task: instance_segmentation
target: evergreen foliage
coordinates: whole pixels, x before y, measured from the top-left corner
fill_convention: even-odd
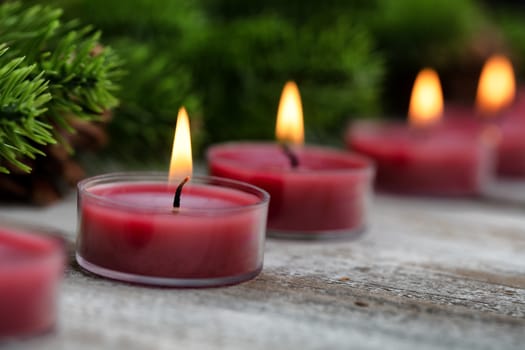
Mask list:
[[[383,101],[385,110],[392,114],[395,113],[405,118],[413,82],[419,70],[425,67],[433,67],[440,73],[445,93],[450,94],[454,90],[472,90],[474,94],[479,72],[478,65],[487,54],[484,41],[490,41],[485,35],[489,19],[479,1],[473,0],[374,0],[375,4],[373,10],[366,10],[361,17],[366,22],[380,52],[384,55],[386,66]],[[456,80],[462,80],[460,89],[448,86]]]
[[[321,5],[315,1],[271,2],[266,8],[254,10],[261,2],[238,2],[230,6],[239,13],[225,11],[228,1],[194,0],[132,0],[128,1],[82,0],[56,0],[72,16],[81,16],[103,30],[106,39],[126,57],[126,70],[134,73],[125,78],[120,107],[110,129],[113,141],[110,150],[121,159],[132,157],[140,161],[162,155],[166,158],[169,152],[176,112],[180,104],[187,104],[191,116],[194,150],[198,150],[209,143],[235,139],[272,139],[279,94],[286,80],[296,79],[303,95],[306,122],[309,139],[333,140],[339,137],[340,129],[350,114],[370,114],[379,111],[378,95],[383,70],[380,56],[374,52],[372,40],[363,27],[355,24],[354,13],[341,14],[338,7],[345,1],[329,1]],[[301,10],[305,16],[296,14],[292,8]]]
[[[475,39],[480,30],[484,26],[488,19],[478,1],[474,0],[398,0],[394,1],[386,0],[375,0],[377,4],[376,10],[367,14],[366,18],[379,47],[385,53],[390,64],[396,67],[412,66],[417,70],[425,66],[442,67],[452,62],[464,53],[465,47]]]
[[[292,79],[298,83],[303,99],[307,140],[327,143],[340,138],[341,129],[351,115],[369,115],[379,112],[379,90],[383,72],[381,58],[374,52],[371,39],[365,30],[342,16],[335,17],[328,23],[312,23],[304,19],[297,22],[288,18],[280,12],[267,11],[253,16],[241,16],[223,21],[219,30],[210,32],[198,55],[201,59],[195,69],[200,86],[203,90],[205,118],[206,125],[214,132],[208,140],[214,142],[236,139],[274,139],[275,119],[279,97],[285,81]]]
[[[7,48],[1,44],[0,49],[0,158],[0,164],[8,162],[24,171],[30,171],[30,168],[20,161],[20,157],[26,157],[33,158],[37,155],[44,155],[34,144],[43,145],[54,142],[51,127],[39,118],[46,110],[45,104],[51,100],[51,95],[47,90],[48,84],[43,77],[43,72],[33,77],[29,76],[35,72],[36,65],[24,65],[24,57],[10,59],[6,57]],[[0,165],[0,172],[8,174],[8,168]]]
[[[521,6],[510,6],[510,5],[499,10],[497,14],[497,20],[502,32],[506,39],[507,47],[512,59],[517,76],[522,80],[525,75],[525,24],[524,20],[525,12],[525,5],[521,3]]]
[[[260,1],[224,0],[46,0],[64,7],[68,16],[82,18],[102,29],[107,40],[126,57],[126,70],[131,73],[124,78],[121,105],[110,128],[112,139],[111,156],[121,159],[138,161],[167,159],[176,111],[184,103],[190,111],[195,150],[214,142],[236,139],[272,139],[279,94],[285,81],[291,79],[297,80],[303,96],[307,137],[309,141],[329,143],[339,139],[341,129],[350,117],[395,112],[405,115],[411,84],[420,67],[431,65],[442,71],[464,59],[464,47],[475,46],[488,15],[476,0],[328,0],[321,2],[313,0],[266,0]]]
[[[112,45],[124,59],[124,69],[129,73],[122,78],[121,85],[125,87],[119,94],[121,103],[109,128],[111,139],[106,155],[132,165],[138,162],[142,168],[146,162],[153,166],[168,159],[178,109],[182,105],[186,106],[191,117],[192,137],[196,151],[201,143],[204,132],[201,121],[202,110],[201,97],[195,82],[192,67],[195,63],[191,54],[198,37],[208,29],[199,1],[183,0],[127,0],[123,1],[89,0],[48,0],[53,3],[63,7],[69,17],[80,17],[104,31],[104,40]]]
[[[62,11],[54,7],[37,5],[28,7],[18,2],[8,2],[0,5],[0,43],[3,43],[0,58],[1,72],[0,97],[0,158],[0,171],[6,173],[12,165],[26,172],[31,170],[23,161],[24,157],[33,158],[44,153],[41,148],[44,145],[61,141],[60,132],[64,130],[73,131],[68,122],[68,118],[77,117],[88,119],[97,118],[104,110],[116,106],[118,101],[114,94],[118,87],[115,83],[123,72],[119,69],[120,60],[109,46],[101,49],[98,45],[101,34],[90,26],[82,26],[76,21],[61,21]]]
[[[142,167],[147,163],[152,166],[159,162],[166,164],[172,142],[177,113],[180,106],[184,105],[190,113],[193,143],[198,146],[203,135],[203,129],[200,125],[201,113],[201,100],[195,89],[192,73],[185,64],[174,58],[174,53],[155,47],[148,43],[122,38],[111,40],[112,45],[126,60],[124,67],[130,73],[124,77],[122,83],[126,88],[121,91],[120,95],[121,103],[112,122],[108,127],[111,138],[108,150],[108,155],[133,165],[137,162]]]

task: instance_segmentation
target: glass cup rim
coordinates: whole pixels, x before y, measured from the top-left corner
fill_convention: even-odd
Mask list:
[[[66,241],[58,232],[53,229],[32,224],[22,223],[3,218],[0,218],[0,231],[5,231],[8,235],[13,234],[18,237],[23,236],[27,236],[42,242],[46,245],[41,255],[20,261],[6,263],[4,266],[0,266],[0,272],[1,272],[15,268],[35,268],[43,266],[47,264],[58,264],[63,265],[66,253]]]
[[[306,144],[299,147],[305,150],[321,151],[330,153],[339,157],[352,158],[352,160],[359,162],[360,164],[354,167],[331,169],[326,169],[304,170],[299,172],[295,172],[290,170],[279,170],[278,172],[285,175],[292,175],[297,177],[310,175],[323,176],[333,174],[351,174],[353,175],[362,174],[366,176],[373,176],[375,172],[375,162],[370,158],[365,155],[326,146],[310,145]],[[208,148],[206,152],[206,157],[208,162],[213,161],[223,164],[232,165],[238,164],[238,161],[231,160],[222,156],[218,153],[238,147],[254,145],[255,146],[262,146],[266,147],[279,144],[277,142],[263,141],[232,141],[213,145]],[[267,169],[268,172],[275,172],[275,170]]]
[[[87,178],[78,182],[77,187],[79,198],[88,198],[95,201],[97,204],[128,211],[162,214],[173,214],[173,207],[165,208],[153,207],[145,205],[125,203],[96,194],[92,193],[88,189],[93,186],[110,184],[115,183],[154,183],[163,182],[168,183],[168,174],[164,172],[154,171],[133,171],[129,172],[115,172],[98,175]],[[186,208],[182,207],[177,209],[177,214],[188,215],[195,214],[212,216],[238,212],[248,211],[254,209],[267,205],[270,200],[270,196],[268,192],[258,187],[245,182],[220,177],[210,176],[195,175],[191,177],[190,181],[199,184],[208,184],[212,186],[223,187],[255,195],[258,199],[255,203],[231,207],[219,208]]]

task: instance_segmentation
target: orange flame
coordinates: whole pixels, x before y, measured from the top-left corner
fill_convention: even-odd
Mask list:
[[[298,87],[293,81],[289,81],[284,86],[279,105],[278,110],[276,128],[276,137],[278,141],[298,145],[302,145],[304,142],[304,136],[303,113],[301,99]]]
[[[185,107],[181,107],[178,113],[177,122],[174,137],[169,173],[169,178],[170,182],[179,182],[187,176],[192,176],[192,153],[189,120]]]
[[[409,108],[409,120],[410,124],[416,127],[426,127],[438,121],[443,113],[443,97],[440,80],[436,71],[432,69],[426,68],[420,71],[414,83]]]
[[[477,90],[476,105],[478,110],[485,115],[494,115],[512,103],[514,99],[516,86],[514,72],[511,62],[505,56],[495,55],[488,59],[483,68],[480,77]]]

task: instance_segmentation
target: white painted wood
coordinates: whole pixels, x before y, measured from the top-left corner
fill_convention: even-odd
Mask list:
[[[312,242],[267,240],[265,267],[259,278],[237,286],[211,289],[162,289],[132,286],[103,279],[81,272],[73,262],[67,270],[60,300],[60,321],[57,331],[48,335],[16,343],[4,344],[9,349],[172,349],[349,349],[525,349],[525,213],[523,209],[474,200],[418,199],[380,196],[373,201],[371,226],[363,236],[351,241]],[[1,207],[0,216],[58,229],[73,243],[76,227],[76,204],[73,196],[50,208]]]

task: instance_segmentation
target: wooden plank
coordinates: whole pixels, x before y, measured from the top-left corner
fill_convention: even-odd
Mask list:
[[[237,286],[211,289],[164,289],[133,286],[106,280],[81,272],[75,263],[70,263],[62,289],[60,323],[56,333],[28,341],[8,344],[10,348],[73,349],[172,349],[176,346],[194,349],[260,349],[275,348],[334,349],[354,347],[365,349],[440,349],[461,348],[492,349],[522,349],[525,341],[525,215],[517,208],[500,207],[491,203],[462,200],[408,199],[380,196],[373,202],[370,230],[356,240],[315,242],[267,240],[265,266],[261,275],[254,280]],[[1,216],[59,228],[73,245],[76,221],[74,196],[59,205],[45,209],[2,207]]]

